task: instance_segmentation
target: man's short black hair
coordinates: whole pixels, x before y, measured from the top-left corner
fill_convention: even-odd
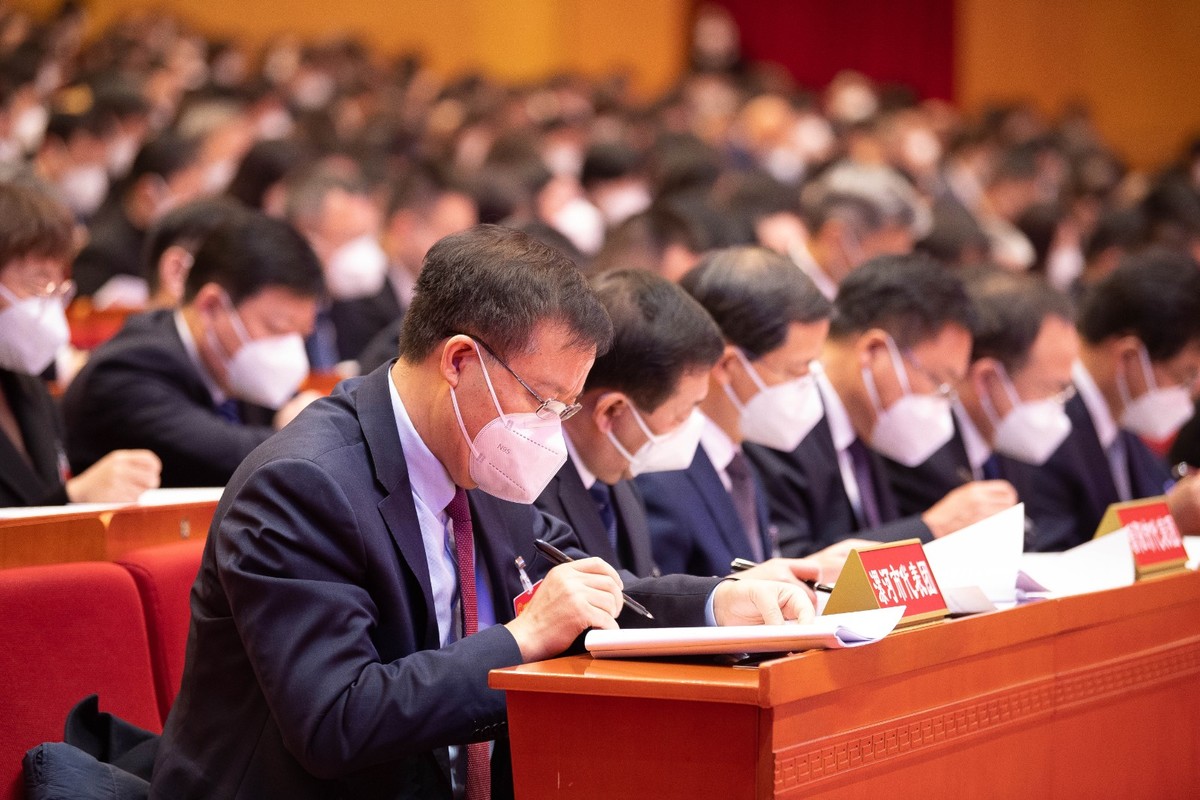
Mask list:
[[[256,211],[247,211],[213,230],[195,254],[185,285],[184,302],[190,302],[205,284],[212,282],[224,288],[235,305],[268,288],[276,287],[286,289],[299,296],[321,298],[325,291],[323,275],[319,261],[308,242],[289,224]]]
[[[948,324],[956,324],[973,333],[975,322],[974,312],[963,283],[959,277],[927,255],[915,254],[881,256],[871,259],[852,272],[840,285],[831,318],[830,338],[854,337],[874,327],[888,332],[900,347],[909,347],[937,336]]]
[[[180,246],[194,254],[210,234],[219,227],[246,212],[246,208],[230,198],[206,198],[187,203],[168,212],[149,230],[143,252],[143,271],[152,292],[158,289],[158,266],[163,253],[172,246]]]
[[[831,305],[806,275],[791,261],[765,248],[748,246],[740,246],[713,251],[704,256],[680,281],[681,286],[704,307],[717,323],[725,340],[742,349],[752,360],[772,351],[784,344],[790,323],[809,324],[829,319]]]
[[[612,319],[614,333],[613,346],[606,354],[596,359],[585,385],[585,390],[600,388],[620,391],[629,396],[641,411],[651,414],[675,391],[682,376],[687,372],[710,369],[722,355],[723,343],[720,329],[703,307],[682,289],[659,275],[642,270],[610,270],[593,278],[592,288]]]
[[[400,338],[400,356],[411,362],[423,361],[442,340],[459,333],[482,339],[503,358],[529,351],[536,326],[547,321],[563,324],[572,334],[571,344],[595,348],[598,355],[607,351],[612,341],[612,322],[575,265],[560,252],[521,232],[494,225],[481,225],[440,239],[427,253],[416,285],[413,301],[405,316]]]
[[[199,141],[193,138],[186,138],[173,133],[164,133],[144,144],[136,156],[123,185],[124,189],[130,188],[140,178],[149,175],[156,175],[168,181],[174,174],[190,167],[198,162],[200,154]]]
[[[1033,345],[1047,317],[1056,317],[1068,323],[1074,321],[1074,310],[1070,299],[1036,276],[990,268],[969,273],[965,276],[969,295],[973,301],[976,317],[971,359],[975,361],[987,357],[997,359],[1010,375],[1019,370],[1027,363]]]
[[[1190,257],[1175,251],[1155,248],[1126,257],[1115,270],[1084,294],[1077,327],[1084,340],[1093,346],[1113,337],[1135,335],[1143,342],[1151,359],[1157,361],[1169,360],[1191,342],[1200,340],[1200,265]]]

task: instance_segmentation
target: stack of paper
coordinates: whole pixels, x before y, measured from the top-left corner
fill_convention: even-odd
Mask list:
[[[892,631],[903,615],[905,606],[817,617],[812,623],[787,623],[779,625],[592,630],[585,636],[585,646],[594,657],[603,658],[704,655],[738,653],[793,652],[817,648],[836,649],[854,647],[877,641]]]
[[[1020,568],[1024,541],[1025,516],[1023,503],[1012,507],[951,534],[923,545],[926,557],[951,613],[972,613],[995,610],[998,604],[1012,604],[1016,602],[1017,573]]]
[[[1017,587],[1023,593],[1043,593],[1047,596],[1066,596],[1106,590],[1131,585],[1135,577],[1135,569],[1126,529],[1122,528],[1061,553],[1026,553],[1022,558]]]

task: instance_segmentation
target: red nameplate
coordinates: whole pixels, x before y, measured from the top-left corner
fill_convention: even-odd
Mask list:
[[[946,616],[948,609],[919,540],[914,539],[851,551],[823,613],[829,614],[899,606],[906,607],[901,624],[921,622]]]
[[[1126,528],[1133,556],[1139,572],[1153,571],[1169,563],[1186,562],[1187,556],[1181,535],[1165,501],[1126,508],[1117,508],[1116,513],[1121,525]]]

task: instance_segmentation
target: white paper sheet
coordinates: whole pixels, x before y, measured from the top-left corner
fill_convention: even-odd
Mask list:
[[[1200,536],[1184,536],[1183,539],[1188,558],[1187,566],[1191,569],[1196,570],[1200,567],[1200,542]]]
[[[204,502],[218,502],[224,490],[223,487],[188,488],[156,489],[145,491],[135,503],[73,503],[64,505],[37,507],[0,508],[0,519],[20,519],[50,517],[86,513],[99,513],[132,507],[147,507]]]
[[[1048,596],[1065,596],[1105,590],[1130,585],[1134,582],[1135,571],[1126,528],[1121,528],[1114,532],[1060,553],[1027,553],[1022,556],[1018,585],[1019,593],[1026,592],[1044,593]]]
[[[859,646],[877,641],[892,631],[903,615],[905,606],[817,617],[811,624],[787,623],[780,625],[705,627],[674,627],[639,629],[593,630],[585,636],[585,646],[595,658],[702,655],[736,653],[792,652],[818,648],[837,649]]]
[[[1016,576],[1020,568],[1024,541],[1025,512],[1023,503],[1012,507],[951,534],[923,545],[926,557],[952,613],[969,613],[996,609],[995,603],[1012,603],[1015,599]]]

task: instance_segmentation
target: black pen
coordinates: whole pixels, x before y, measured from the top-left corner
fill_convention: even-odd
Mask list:
[[[747,570],[760,565],[758,563],[741,557],[732,559],[730,566],[732,571],[737,572]],[[808,579],[799,579],[811,589],[825,593],[832,593],[833,587]]]
[[[571,562],[575,560],[557,548],[541,539],[535,539],[535,547],[556,566]],[[625,605],[635,612],[649,619],[655,619],[651,612],[623,591],[621,592]]]

